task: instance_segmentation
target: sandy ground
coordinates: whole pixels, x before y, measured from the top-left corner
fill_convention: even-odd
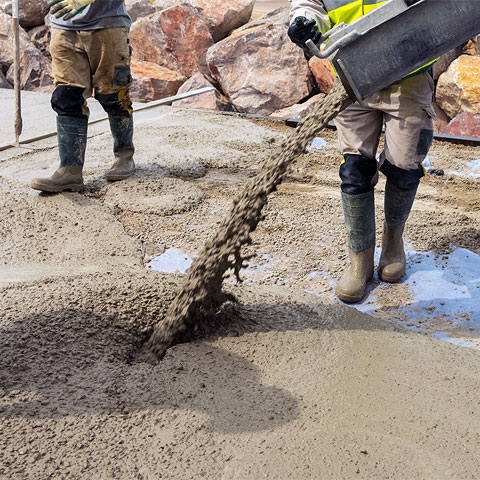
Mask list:
[[[290,2],[287,0],[257,0],[254,9],[252,16],[253,19],[259,18],[263,16],[267,13],[276,9],[284,7],[290,7]]]
[[[428,307],[414,304],[408,281],[390,287],[374,279],[368,298],[377,297],[369,315],[335,301],[332,293],[346,258],[337,168],[340,160],[333,131],[325,131],[326,146],[302,156],[279,191],[272,195],[250,250],[259,254],[244,273],[244,284],[226,283],[240,301],[221,312],[222,322],[231,325],[206,338],[172,347],[158,366],[132,362],[133,356],[173,298],[182,274],[155,272],[163,253],[177,251],[185,265],[196,255],[228,209],[232,198],[287,129],[281,124],[165,108],[137,116],[136,136],[138,173],[124,183],[108,184],[102,176],[111,162],[111,140],[101,124],[91,129],[85,170],[87,185],[86,194],[43,195],[27,188],[31,178],[52,171],[56,163],[55,139],[38,142],[36,150],[16,149],[0,153],[0,264],[0,479],[183,479],[194,478],[229,479],[387,479],[476,479],[480,471],[480,425],[479,404],[480,352],[437,340],[430,334],[442,330],[480,346],[475,318],[461,328],[444,315],[408,316],[403,309],[407,304],[426,312]],[[468,176],[467,162],[480,157],[478,149],[435,143],[430,156],[433,166],[466,174],[425,177],[406,230],[409,249],[440,260],[452,258],[456,248],[467,249],[474,260],[480,252],[479,180]],[[376,195],[378,232],[380,238],[384,179],[380,180]],[[459,314],[465,313],[462,301],[455,304]],[[411,254],[408,265],[413,269],[417,257]],[[478,274],[469,287],[478,290]]]

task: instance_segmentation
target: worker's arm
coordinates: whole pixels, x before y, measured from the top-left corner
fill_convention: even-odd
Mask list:
[[[330,24],[328,14],[321,0],[290,0],[291,4],[290,17],[290,24],[294,23],[296,17],[303,17],[315,20],[319,32],[324,33],[330,29]]]
[[[58,18],[62,17],[66,20],[68,20],[75,16],[89,5],[95,2],[97,0],[49,0],[48,4],[51,10],[51,14]]]

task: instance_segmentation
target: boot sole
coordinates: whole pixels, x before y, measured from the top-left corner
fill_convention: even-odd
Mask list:
[[[126,175],[105,175],[106,180],[112,182],[124,180],[132,176],[135,172],[133,170],[133,172]]]
[[[30,185],[32,189],[44,192],[51,193],[60,193],[64,191],[81,192],[85,191],[84,190],[84,185],[73,184],[67,185],[60,187],[51,187],[38,184],[33,183]]]
[[[335,291],[337,297],[341,300],[346,303],[357,303],[361,301],[365,296],[365,292],[364,290],[363,295],[359,296],[355,296],[342,293],[337,290],[336,293]],[[373,277],[373,272],[372,272],[367,279],[366,282],[367,283],[371,281]]]
[[[405,272],[403,272],[399,277],[398,275],[394,277],[389,277],[385,275],[384,275],[380,272],[379,271],[379,276],[382,281],[389,283],[397,283],[405,276]]]

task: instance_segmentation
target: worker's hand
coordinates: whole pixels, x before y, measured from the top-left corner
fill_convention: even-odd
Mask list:
[[[300,16],[295,18],[293,23],[290,26],[288,30],[288,34],[292,42],[300,47],[305,50],[309,49],[305,44],[307,40],[312,39],[315,44],[320,40],[321,36],[321,32],[318,31],[315,20],[308,20],[306,17]]]
[[[419,1],[420,0],[405,0],[407,5],[408,6],[410,7],[411,6]]]
[[[70,19],[79,13],[89,5],[95,2],[95,0],[49,0],[48,5],[50,8],[52,16],[53,14],[57,18],[63,17],[64,20],[68,20]]]

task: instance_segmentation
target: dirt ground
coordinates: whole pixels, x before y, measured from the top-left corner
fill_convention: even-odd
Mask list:
[[[185,259],[194,258],[228,210],[232,199],[281,136],[292,130],[282,124],[165,107],[136,118],[137,173],[132,179],[109,185],[102,176],[111,162],[111,138],[101,125],[91,129],[85,170],[86,194],[41,195],[27,188],[31,178],[51,172],[56,166],[55,139],[43,140],[30,149],[15,149],[0,153],[0,301],[0,478],[5,479],[260,479],[452,479],[477,479],[480,474],[480,350],[459,347],[431,337],[441,329],[480,347],[478,328],[460,328],[440,315],[410,320],[403,309],[413,297],[407,282],[391,286],[374,279],[369,296],[377,299],[370,315],[335,301],[333,290],[347,259],[337,169],[340,159],[333,130],[321,134],[327,145],[301,157],[278,192],[272,195],[250,250],[258,255],[244,272],[244,284],[227,281],[227,287],[239,300],[221,313],[224,327],[206,338],[172,347],[157,367],[131,361],[154,324],[164,316],[183,275],[154,271],[155,260],[176,248]],[[424,177],[406,232],[408,249],[443,259],[459,247],[480,255],[480,180],[449,174]],[[429,156],[434,167],[461,173],[469,161],[480,158],[480,149],[435,143]],[[384,181],[381,177],[376,194],[378,246],[381,238]]]

